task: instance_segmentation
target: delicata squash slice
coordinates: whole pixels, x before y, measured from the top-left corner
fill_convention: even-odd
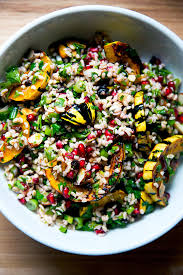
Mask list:
[[[18,148],[17,150],[13,145],[12,148],[7,148],[9,147],[8,140],[6,137],[3,143],[2,143],[0,148],[0,152],[3,153],[3,157],[0,158],[0,163],[5,163],[11,160],[15,157],[21,153],[25,146],[20,146],[19,150]],[[21,130],[22,136],[23,136],[27,139],[29,138],[30,134],[30,127],[29,123],[26,118],[26,114],[25,116],[24,114],[19,112],[16,117],[17,118],[21,118],[22,120],[22,122],[20,123],[16,123],[15,127],[21,128]]]
[[[96,111],[93,104],[89,102],[87,103],[84,102],[84,103],[79,104],[75,104],[64,113],[60,116],[63,121],[76,126],[80,126],[88,124],[94,123],[96,116]]]
[[[130,47],[127,43],[125,43],[118,41],[113,42],[109,43],[103,46],[105,51],[106,57],[109,61],[110,62],[114,63],[116,62],[120,62],[124,64],[128,64],[129,67],[133,70],[136,75],[139,75],[141,71],[142,65],[142,63],[136,51]]]
[[[89,204],[91,205],[93,209],[95,209],[99,207],[103,207],[107,204],[111,202],[118,202],[122,203],[124,199],[124,198],[126,195],[124,191],[120,190],[116,190],[115,192],[111,193],[108,194],[99,200],[97,201],[93,201]],[[88,206],[84,207],[82,207],[80,211],[80,215],[81,217],[87,212],[88,208]]]
[[[167,204],[167,199],[165,193],[165,187],[164,182],[165,184],[166,180],[163,180],[163,176],[166,172],[168,168],[167,167],[166,160],[167,156],[175,155],[180,152],[183,151],[183,135],[174,135],[174,136],[164,139],[163,142],[156,145],[150,154],[147,162],[145,163],[143,171],[143,179],[146,181],[145,188],[146,193],[150,196],[152,200],[162,206],[166,206]]]
[[[44,55],[41,59],[42,62],[43,60],[43,64],[47,64],[45,68],[40,72],[41,78],[36,80],[35,84],[33,84],[30,86],[23,88],[20,86],[13,88],[8,98],[11,100],[16,101],[25,101],[34,100],[40,96],[41,96],[41,90],[42,90],[47,86],[48,82],[50,79],[50,75],[52,71],[51,66],[52,63],[48,56],[44,53]],[[28,70],[27,75],[29,72]]]
[[[109,172],[109,176],[106,179],[105,183],[99,181],[94,183],[94,181],[87,182],[87,177],[84,178],[85,182],[80,185],[76,185],[65,178],[60,176],[56,179],[53,175],[53,170],[51,169],[46,169],[46,175],[52,187],[64,196],[64,191],[67,187],[70,193],[71,194],[70,199],[76,202],[86,202],[99,200],[112,190],[120,177],[121,173],[122,173],[123,163],[125,156],[124,146],[120,145],[115,145],[119,147],[119,151],[113,156],[111,160],[111,164]],[[98,171],[97,173],[103,173],[102,171]],[[117,172],[114,170],[118,170]]]
[[[143,91],[140,91],[135,94],[134,103],[134,113],[136,129],[137,139],[138,143],[138,147],[140,151],[147,151],[149,150],[147,138],[146,129],[146,121],[144,107],[143,103],[144,101],[144,95]]]

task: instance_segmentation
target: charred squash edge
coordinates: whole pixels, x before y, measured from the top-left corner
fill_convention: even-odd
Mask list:
[[[47,63],[47,65],[45,69],[43,71],[43,75],[44,79],[37,80],[35,84],[33,85],[37,86],[36,85],[38,86],[36,90],[31,89],[31,86],[27,87],[26,88],[22,90],[21,85],[23,84],[21,84],[17,87],[14,88],[11,92],[8,98],[9,99],[15,101],[25,101],[34,100],[38,98],[41,94],[40,90],[38,89],[44,89],[49,81],[51,73],[52,73],[51,65],[52,63],[48,56],[44,53],[44,56],[40,59]],[[17,96],[15,96],[15,94],[17,90],[19,90],[25,93]]]
[[[163,142],[156,145],[150,154],[147,162],[145,163],[143,173],[143,178],[146,183],[145,184],[145,191],[149,194],[153,201],[157,203],[162,206],[166,206],[167,204],[167,199],[165,195],[164,196],[160,198],[158,194],[158,190],[154,185],[154,178],[156,171],[156,169],[159,163],[160,157],[163,156],[170,154],[174,154],[174,155],[182,151],[183,151],[183,135],[174,135],[174,136],[166,138]]]
[[[140,151],[146,151],[146,153],[149,149],[148,143],[147,140],[146,125],[146,121],[144,107],[144,103],[143,105],[144,99],[144,95],[143,91],[140,91],[136,93],[134,99],[134,114],[136,130],[137,135],[138,147]]]
[[[101,189],[105,191],[105,194],[97,194],[97,198],[96,196],[96,192],[95,194],[94,189],[90,190],[87,190],[84,186],[83,188],[78,186],[73,185],[73,184],[66,179],[62,177],[59,177],[59,181],[55,179],[52,173],[52,169],[46,169],[46,176],[50,182],[51,186],[57,191],[62,194],[64,192],[58,188],[61,181],[66,182],[66,185],[72,193],[73,190],[80,192],[85,195],[83,198],[86,201],[94,201],[98,200],[102,198],[112,189],[113,189],[119,178],[122,172],[123,166],[123,161],[125,157],[125,154],[124,145],[118,145],[120,149],[112,158],[111,163],[111,168],[109,172],[110,173],[107,184],[101,186]],[[119,166],[120,170],[115,176],[113,176],[113,172],[116,167],[116,163]],[[112,185],[110,185],[109,182],[112,177],[116,178]],[[72,200],[76,202],[82,202],[82,200],[73,198]]]
[[[0,158],[0,163],[4,163],[8,162],[21,153],[25,146],[24,147],[19,149],[20,150],[13,149],[9,149],[8,150],[7,145],[6,140],[3,146],[3,150],[5,154],[5,155],[1,160]],[[24,130],[28,130],[28,134],[24,134],[24,135],[28,140],[28,138],[30,135],[30,127],[29,123],[26,118],[26,115],[18,113],[17,116],[17,117],[21,117],[23,119],[23,123],[19,124],[22,126],[22,131]],[[27,129],[24,124],[24,123],[27,123]],[[1,149],[0,151],[2,151]]]

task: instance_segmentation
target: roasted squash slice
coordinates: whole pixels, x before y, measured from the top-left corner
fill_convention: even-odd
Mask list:
[[[54,178],[52,169],[46,169],[46,175],[52,187],[60,193],[63,194],[63,185],[59,183],[64,183],[64,185],[68,187],[70,191],[75,193],[75,195],[70,197],[70,199],[76,202],[82,202],[93,201],[98,200],[105,196],[111,189],[113,189],[120,176],[122,172],[123,165],[123,161],[125,157],[124,148],[124,146],[118,145],[115,146],[119,146],[119,151],[112,157],[111,161],[111,165],[109,173],[109,177],[106,180],[106,184],[98,182],[99,186],[96,191],[96,186],[94,187],[91,185],[88,189],[87,185],[77,186],[72,183],[66,179],[60,176],[56,179]],[[118,167],[119,171],[120,172],[116,173],[115,174],[114,170]],[[103,192],[99,191],[103,190]]]
[[[165,170],[167,168],[163,169],[162,168],[162,162],[164,162],[166,156],[171,155],[175,155],[180,152],[183,151],[183,135],[174,135],[174,136],[164,139],[163,142],[156,145],[150,154],[147,162],[145,163],[143,171],[143,178],[146,182],[145,186],[145,190],[149,195],[152,199],[155,202],[162,206],[166,206],[167,204],[167,199],[165,193],[164,194],[165,188],[164,183],[160,172]],[[160,180],[157,184],[156,179],[156,178],[160,179]]]
[[[97,201],[92,201],[90,204],[94,210],[99,207],[103,207],[107,204],[111,202],[118,202],[122,203],[124,199],[125,195],[126,196],[125,192],[121,190],[118,190],[113,193],[110,193],[105,196],[101,199]],[[81,217],[87,212],[88,208],[88,206],[84,207],[83,206],[80,210],[80,215]]]
[[[95,202],[91,202],[91,205],[95,208],[100,207],[104,207],[106,204],[114,201],[115,202],[120,202],[122,203],[124,199],[125,195],[126,196],[125,192],[121,190],[118,190],[112,193],[107,194],[106,196],[99,200]]]
[[[144,99],[144,95],[143,91],[140,91],[135,94],[134,103],[134,113],[136,130],[138,143],[138,147],[140,151],[147,151],[149,150],[147,138],[146,129],[146,123],[144,107],[143,103]]]
[[[92,123],[94,123],[96,115],[96,110],[92,107],[94,107],[92,103],[88,102],[88,103],[83,102],[85,103],[77,104],[75,104],[62,115],[61,118],[64,121],[73,125],[80,126]]]
[[[25,101],[34,100],[40,96],[41,96],[41,90],[45,88],[50,78],[50,74],[52,70],[51,67],[52,62],[51,61],[45,54],[41,60],[45,63],[43,64],[47,64],[47,65],[41,73],[42,79],[38,79],[34,85],[29,86],[24,89],[21,88],[21,85],[13,89],[8,98],[15,101]],[[35,86],[34,88],[31,86]],[[30,71],[26,72],[29,73],[29,72]],[[35,88],[36,86],[36,90]]]
[[[14,147],[11,149],[7,148],[8,144],[6,138],[3,144],[0,149],[0,152],[3,152],[3,156],[4,157],[0,158],[0,163],[5,163],[11,160],[18,155],[19,155],[24,148],[25,147],[22,147],[18,150],[17,151]],[[16,127],[21,127],[24,138],[25,136],[28,139],[30,135],[30,126],[28,121],[27,120],[25,115],[23,114],[18,113],[16,117],[19,118],[20,116],[23,120],[23,122],[21,124],[17,124]],[[27,130],[27,132],[25,135],[24,130]]]
[[[130,47],[127,43],[125,43],[118,41],[114,41],[116,42],[109,43],[105,45],[104,46],[106,57],[109,61],[110,62],[114,63],[116,62],[120,62],[124,64],[128,64],[129,67],[133,70],[135,74],[140,74],[142,66],[142,63],[138,55],[135,50]]]
[[[146,211],[146,207],[147,209],[146,203],[151,204],[153,204],[153,200],[151,198],[146,192],[142,191],[141,193],[140,206],[140,210],[142,210],[144,214]]]

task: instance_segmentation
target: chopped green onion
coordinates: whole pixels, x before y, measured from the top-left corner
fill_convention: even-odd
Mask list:
[[[63,226],[60,226],[59,230],[63,233],[66,233],[67,232],[67,228]]]
[[[133,212],[135,208],[132,206],[131,206],[127,209],[126,213],[127,211],[127,215],[128,213],[129,215]]]
[[[26,204],[27,208],[32,211],[36,211],[38,207],[38,201],[35,199],[30,199]]]
[[[83,226],[83,219],[80,217],[76,217],[75,216],[74,221],[76,221],[77,224],[76,227],[77,230],[81,229]]]
[[[73,90],[78,93],[82,93],[86,88],[85,82],[80,80],[79,81],[78,80],[74,86],[73,85]]]
[[[68,215],[64,215],[64,219],[70,224],[74,223],[73,222],[73,217]]]
[[[18,113],[18,107],[14,107],[11,111],[9,115],[9,119],[11,120],[15,119]]]
[[[102,156],[106,158],[108,158],[108,153],[105,149],[101,149],[100,154],[100,156]]]

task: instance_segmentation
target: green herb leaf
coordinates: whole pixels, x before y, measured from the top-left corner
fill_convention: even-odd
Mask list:
[[[20,76],[19,72],[18,67],[14,66],[10,66],[12,67],[9,67],[6,73],[6,77],[7,81],[8,81],[12,84],[16,84],[19,83],[19,84],[21,83]]]
[[[36,196],[35,197],[36,199],[41,201],[44,197],[44,195],[39,192],[41,191],[37,190],[36,191]]]
[[[42,70],[44,63],[42,59],[39,64],[39,69]]]
[[[37,63],[32,62],[34,63],[31,63],[30,68],[31,71],[35,68],[36,64]]]

